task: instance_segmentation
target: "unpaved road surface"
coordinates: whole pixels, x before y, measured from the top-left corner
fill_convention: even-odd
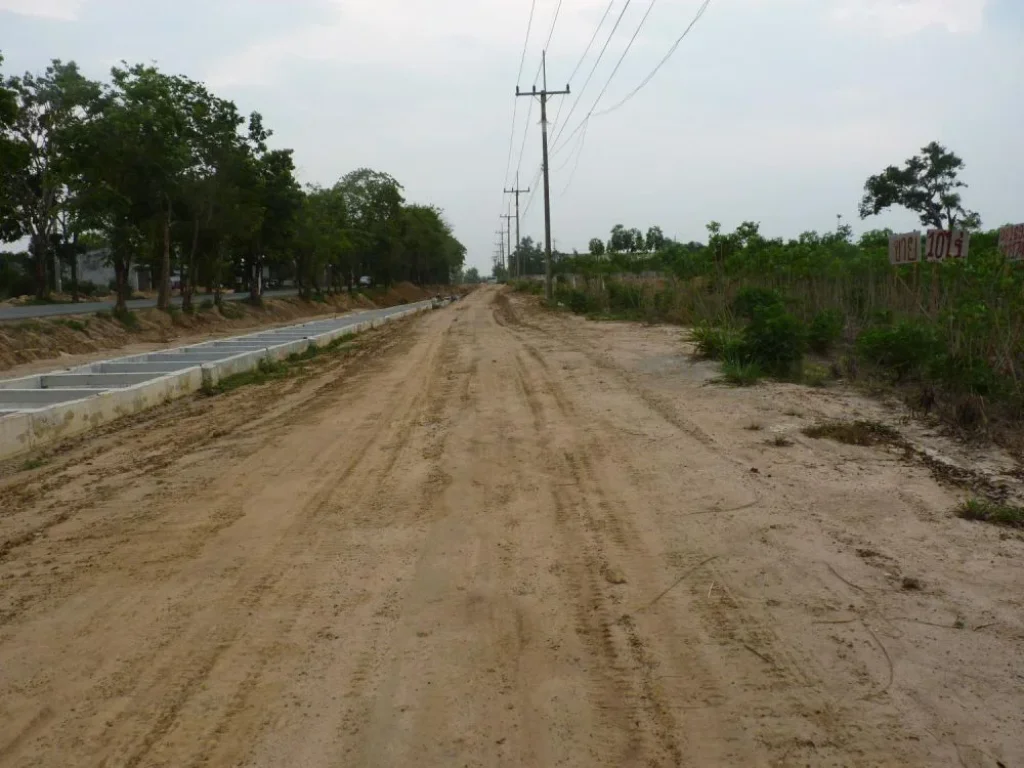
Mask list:
[[[828,416],[875,417],[882,407],[845,392],[774,384],[740,391],[707,384],[714,370],[687,360],[678,329],[588,323],[485,288],[454,307],[376,332],[346,357],[320,361],[300,376],[167,406],[6,470],[0,484],[0,766],[1024,766],[1023,542],[1017,534],[951,517],[958,494],[894,452],[808,439],[798,428]],[[774,445],[777,432],[788,433],[793,445]]]

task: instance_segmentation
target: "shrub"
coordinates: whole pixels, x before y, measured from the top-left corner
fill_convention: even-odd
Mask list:
[[[841,312],[834,310],[824,310],[819,312],[812,318],[808,331],[808,344],[811,350],[818,354],[825,355],[829,353],[834,345],[841,337],[845,324],[845,320]]]
[[[615,281],[607,281],[607,287],[609,306],[612,311],[627,312],[635,311],[641,308],[643,301],[643,294],[640,286],[633,283],[623,283]]]
[[[752,320],[759,311],[772,308],[784,309],[784,301],[782,296],[774,290],[758,287],[745,287],[739,291],[732,305],[733,312],[738,316]]]
[[[700,325],[691,330],[691,339],[695,344],[698,357],[715,360],[738,359],[742,356],[742,337],[740,333],[730,328],[705,325]]]
[[[1017,528],[1024,528],[1024,508],[975,499],[971,499],[964,502],[956,511],[957,516],[968,520],[986,522],[993,524]]]
[[[79,294],[90,297],[99,294],[100,288],[94,282],[85,280],[87,281],[79,281],[77,287]]]
[[[200,310],[208,311],[213,309],[215,305],[213,299],[206,298],[201,301],[199,305]]]
[[[774,376],[787,377],[794,375],[800,369],[806,343],[804,330],[800,321],[780,305],[767,305],[755,310],[752,320],[743,331],[743,355],[746,360],[759,363],[764,370]]]
[[[857,341],[858,352],[865,359],[874,364],[892,371],[898,380],[914,375],[919,375],[929,363],[933,363],[941,352],[943,346],[934,327],[919,323],[904,321],[890,326],[871,328],[861,333]]]
[[[755,384],[764,376],[764,372],[757,362],[745,362],[740,359],[733,358],[725,361],[722,366],[723,379],[729,383],[738,386],[751,386]]]

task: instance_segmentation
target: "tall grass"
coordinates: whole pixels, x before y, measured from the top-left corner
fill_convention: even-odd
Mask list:
[[[571,308],[585,307],[589,314],[630,317],[695,326],[737,328],[750,322],[751,314],[742,301],[759,293],[779,296],[785,309],[806,331],[805,341],[813,352],[824,355],[841,348],[896,382],[935,385],[944,393],[979,398],[984,410],[999,405],[999,418],[1024,418],[1024,264],[1009,264],[997,250],[997,232],[975,233],[967,261],[894,267],[888,263],[888,231],[870,232],[854,243],[847,228],[828,234],[807,233],[794,240],[765,239],[754,224],[745,224],[729,235],[710,227],[709,244],[671,245],[659,253],[604,258],[579,257],[562,260],[558,296],[572,298]]]

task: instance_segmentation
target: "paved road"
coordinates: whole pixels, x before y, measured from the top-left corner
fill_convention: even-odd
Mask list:
[[[83,314],[89,314],[104,310],[111,310],[114,306],[113,300],[72,304],[31,305],[0,308],[0,321],[23,320],[33,318]],[[157,303],[155,299],[137,299],[126,302],[130,310],[156,307]],[[297,290],[288,290],[264,291],[264,297],[268,298],[297,295]],[[239,301],[247,298],[249,293],[224,294],[223,299],[230,301]],[[181,297],[173,297],[172,304],[181,306]],[[198,302],[208,297],[204,294],[195,296]]]

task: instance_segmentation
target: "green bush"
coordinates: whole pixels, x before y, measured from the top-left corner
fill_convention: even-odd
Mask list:
[[[691,330],[691,340],[695,343],[697,355],[703,358],[715,360],[738,359],[742,357],[743,338],[739,332],[731,328],[706,325],[700,325]]]
[[[726,360],[722,366],[722,373],[725,381],[736,386],[751,386],[755,384],[764,376],[764,372],[758,362],[745,362],[736,358]]]
[[[837,310],[824,310],[817,313],[812,319],[808,329],[807,341],[810,348],[813,352],[822,355],[828,354],[837,341],[841,338],[845,325],[845,320],[841,312]]]
[[[634,283],[623,283],[609,280],[606,284],[610,309],[614,312],[632,312],[640,309],[644,300],[641,286]]]
[[[752,320],[759,311],[773,308],[784,309],[784,298],[775,290],[752,286],[743,288],[738,293],[732,304],[733,312],[740,317]]]
[[[938,356],[942,353],[943,345],[935,328],[920,322],[901,321],[890,326],[870,328],[861,333],[857,340],[857,350],[862,358],[874,364],[891,370],[898,380],[921,374],[929,364],[934,364]]]
[[[800,320],[788,312],[780,305],[765,305],[754,311],[753,318],[743,332],[743,345],[744,359],[760,364],[768,374],[785,378],[798,374],[806,346],[805,331]]]

